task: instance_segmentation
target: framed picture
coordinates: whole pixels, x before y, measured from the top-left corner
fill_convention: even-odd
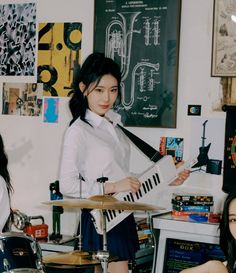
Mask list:
[[[213,32],[212,53],[212,76],[217,76],[222,77],[226,76],[236,77],[236,45],[235,41],[236,37],[236,2],[234,1],[218,0],[214,0]]]
[[[139,126],[172,128],[176,128],[177,89],[178,73],[178,62],[181,0],[154,0],[132,1],[123,0],[117,1],[100,0],[95,2],[95,20],[94,43],[94,51],[99,52],[104,52],[106,56],[112,58],[120,65],[122,76],[121,91],[122,95],[121,104],[114,109],[121,114],[123,122],[125,126]]]

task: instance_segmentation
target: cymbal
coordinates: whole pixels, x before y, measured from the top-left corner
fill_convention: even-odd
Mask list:
[[[77,265],[75,266],[84,265],[94,265],[99,264],[99,261],[93,258],[93,257],[92,253],[80,251],[81,250],[76,250],[74,251],[65,253],[63,252],[54,254],[50,254],[45,256],[43,256],[43,263],[46,264],[51,264],[70,265]]]
[[[158,206],[146,204],[147,203],[133,202],[121,201],[112,196],[108,195],[96,195],[86,199],[66,199],[43,202],[43,204],[57,206],[61,206],[65,208],[82,208],[91,209],[112,210],[119,210],[140,211],[154,211],[163,210],[164,208]]]
[[[76,251],[68,252],[60,252],[55,254],[51,254],[44,256],[43,257],[43,262],[44,264],[52,266],[63,265],[66,267],[71,266],[77,266],[92,265],[96,265],[100,263],[99,259],[96,258],[96,253],[94,252],[85,252],[78,250],[74,250]],[[114,256],[111,256],[108,258],[109,262],[117,260],[118,258]]]
[[[97,203],[99,202],[95,202],[87,199],[64,199],[60,200],[57,200],[42,202],[43,204],[55,206],[61,206],[65,208],[80,208],[93,209],[100,204]]]
[[[117,210],[129,210],[133,211],[137,210],[146,211],[154,211],[161,210],[165,209],[158,206],[147,204],[148,203],[135,202],[121,201],[117,199],[113,196],[107,195],[95,195],[88,198],[88,199],[95,202],[96,202],[100,203],[98,204],[104,207],[104,209]]]

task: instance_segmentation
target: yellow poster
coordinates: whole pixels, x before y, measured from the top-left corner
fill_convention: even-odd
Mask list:
[[[72,23],[39,23],[38,48],[38,69],[37,73],[38,77],[37,81],[43,84],[44,96],[59,96],[63,97],[68,96],[70,91],[74,88],[74,84],[77,82],[78,72],[80,68],[81,58],[82,27],[81,23],[76,22]]]

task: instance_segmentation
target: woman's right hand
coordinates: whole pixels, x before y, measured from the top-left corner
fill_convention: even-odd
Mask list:
[[[139,189],[141,185],[141,184],[137,177],[131,176],[115,182],[107,182],[105,185],[105,190],[106,194],[112,193],[125,192],[129,192],[129,191],[133,192],[137,192]]]

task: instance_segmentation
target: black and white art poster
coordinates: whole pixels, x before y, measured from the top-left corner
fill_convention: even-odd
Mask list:
[[[115,109],[121,114],[124,125],[129,126],[138,126],[176,128],[177,88],[180,17],[181,4],[181,0],[157,0],[127,1],[101,0],[95,2],[95,20],[94,43],[94,51],[103,52],[109,57],[115,60],[120,65],[122,76],[121,90],[122,98],[120,105]]]
[[[35,73],[35,59],[36,37],[36,3],[26,3],[24,4],[8,4],[0,5],[0,76],[33,76]]]

